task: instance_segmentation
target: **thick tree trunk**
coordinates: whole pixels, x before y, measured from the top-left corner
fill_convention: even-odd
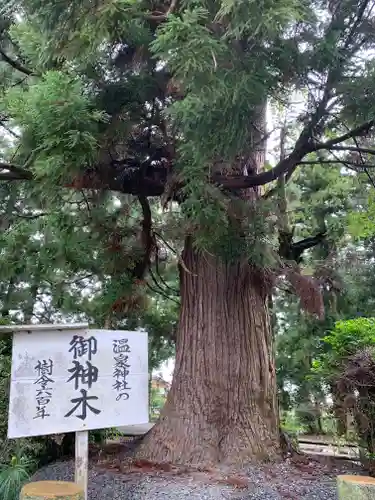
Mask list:
[[[279,441],[275,375],[272,340],[267,307],[268,290],[261,273],[254,270],[246,263],[234,265],[224,264],[211,256],[194,251],[189,238],[182,256],[184,264],[180,269],[181,295],[182,302],[176,349],[176,364],[173,382],[161,418],[144,440],[138,452],[140,456],[159,462],[167,461],[178,463],[209,464],[247,460],[276,459],[279,455]]]

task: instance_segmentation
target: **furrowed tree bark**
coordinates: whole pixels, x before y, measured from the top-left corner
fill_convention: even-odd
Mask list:
[[[279,442],[275,376],[272,340],[267,304],[268,290],[260,273],[247,264],[228,265],[212,256],[194,251],[191,238],[187,238],[182,258],[187,269],[180,268],[181,292],[182,303],[176,347],[176,363],[173,383],[159,421],[146,437],[138,450],[138,456],[157,462],[185,463],[210,465],[220,462],[234,462],[277,458],[279,454]]]

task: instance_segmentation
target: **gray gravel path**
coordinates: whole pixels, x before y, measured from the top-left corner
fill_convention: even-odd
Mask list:
[[[337,500],[336,494],[335,473],[331,475],[319,473],[303,472],[286,463],[265,467],[251,467],[242,470],[240,475],[229,477],[248,478],[248,487],[240,488],[219,483],[208,474],[173,475],[166,473],[155,474],[137,473],[123,474],[91,468],[89,478],[89,500],[182,500],[186,499],[197,500],[291,500],[299,499],[312,500]],[[32,481],[47,480],[73,480],[73,462],[59,462],[48,466],[38,471],[33,477]]]

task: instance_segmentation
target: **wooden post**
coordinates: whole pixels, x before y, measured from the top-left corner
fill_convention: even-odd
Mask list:
[[[80,431],[75,433],[75,481],[78,486],[83,489],[84,493],[84,500],[87,500],[88,480],[88,431]]]
[[[362,476],[348,475],[342,475],[337,477],[338,496],[339,500],[375,500],[375,478]]]

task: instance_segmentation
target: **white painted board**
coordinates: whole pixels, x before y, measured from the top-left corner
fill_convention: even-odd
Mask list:
[[[92,330],[78,327],[76,330],[48,329],[29,331],[16,331],[13,335],[13,346],[8,431],[8,438],[15,438],[73,432],[148,423],[148,344],[147,333],[138,331]]]

